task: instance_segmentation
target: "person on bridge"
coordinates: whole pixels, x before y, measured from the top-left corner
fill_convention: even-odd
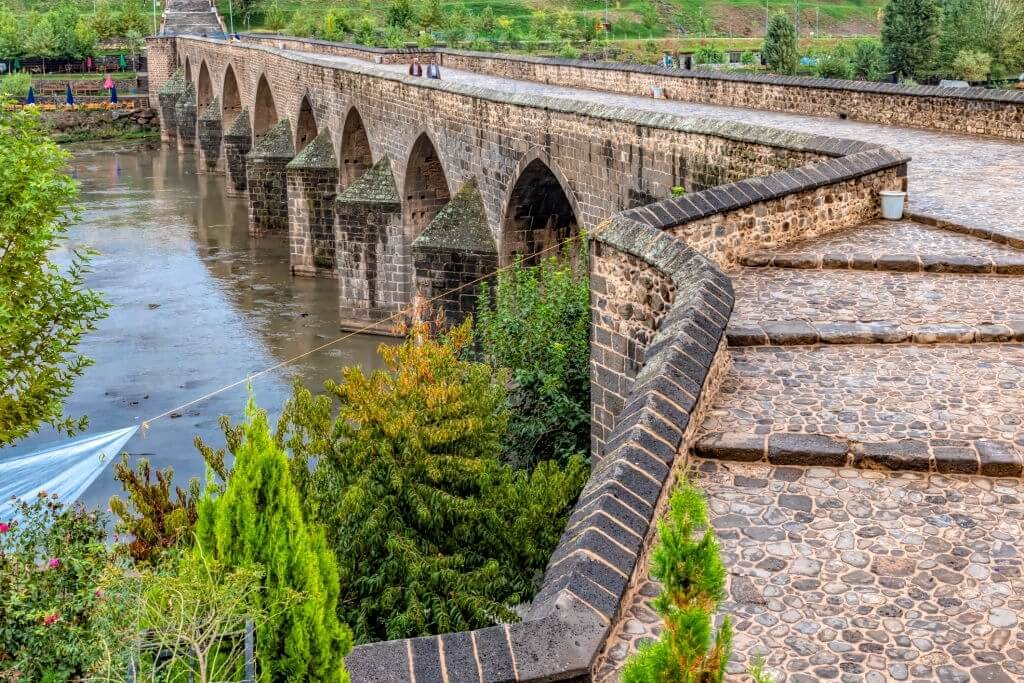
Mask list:
[[[419,77],[423,75],[422,65],[420,63],[419,57],[415,57],[413,62],[409,65],[409,75]]]
[[[435,62],[430,62],[427,66],[426,74],[428,79],[441,79],[440,74],[439,67]]]

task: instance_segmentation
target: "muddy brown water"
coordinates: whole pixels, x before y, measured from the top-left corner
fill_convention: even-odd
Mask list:
[[[71,229],[69,242],[53,258],[66,264],[70,249],[87,246],[99,250],[87,283],[113,303],[109,315],[79,348],[96,362],[78,381],[66,408],[69,414],[90,416],[89,433],[99,433],[135,424],[341,336],[338,326],[338,294],[335,280],[291,276],[286,241],[282,238],[254,239],[247,234],[246,200],[226,197],[224,176],[197,175],[195,158],[171,150],[112,147],[76,150],[71,169],[81,186],[82,220]],[[219,447],[224,441],[216,420],[224,413],[237,420],[244,410],[248,389],[243,385],[181,411],[181,417],[157,419],[145,435],[137,434],[124,449],[133,457],[145,456],[157,467],[173,466],[177,483],[203,474],[203,461],[191,443],[196,435]],[[276,417],[296,378],[317,390],[327,377],[337,378],[341,367],[356,364],[368,369],[380,367],[377,347],[388,338],[361,334],[252,382],[257,403]],[[81,499],[87,505],[105,508],[109,495],[122,492],[109,465]],[[0,460],[67,440],[48,428],[12,448],[0,450]]]

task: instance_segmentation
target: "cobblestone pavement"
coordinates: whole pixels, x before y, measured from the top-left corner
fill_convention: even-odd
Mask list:
[[[1024,286],[1020,277],[992,275],[878,272],[847,270],[821,270],[762,268],[746,268],[732,274],[737,303],[731,319],[736,322],[803,320],[810,322],[883,321],[914,324],[956,322],[970,324],[1024,320]]]
[[[1017,259],[1024,256],[1024,251],[998,244],[988,240],[961,234],[911,221],[907,220],[897,222],[879,221],[869,223],[819,238],[772,250],[773,255],[789,257],[811,257],[834,254],[843,254],[853,258],[900,254],[923,256],[946,254],[996,260],[1008,258]]]
[[[1009,440],[1024,448],[1024,344],[917,345],[901,344],[792,347],[748,347],[731,349],[733,361],[701,431],[754,433],[789,432],[835,435],[854,434],[864,442],[909,438],[971,439],[986,438]]]
[[[1019,480],[867,471],[850,469],[773,467],[769,465],[694,461],[697,482],[707,493],[712,520],[730,576],[724,611],[732,616],[736,630],[729,679],[740,681],[750,662],[760,657],[777,682],[809,683],[826,680],[853,682],[918,681],[1009,683],[1024,680],[1024,572],[1024,484]],[[644,581],[624,618],[600,680],[614,680],[614,671],[639,644],[658,635],[660,622],[649,606],[658,584]]]
[[[859,140],[891,146],[914,157],[909,166],[910,207],[913,211],[938,217],[959,224],[1004,231],[1017,237],[1024,238],[1024,159],[1024,143],[835,119],[613,94],[496,77],[444,68],[442,78],[511,93],[537,93],[630,108],[656,111],[688,116],[704,116],[808,133]],[[366,63],[352,58],[315,55],[321,59],[345,63]],[[405,72],[405,65],[380,65],[397,72]]]

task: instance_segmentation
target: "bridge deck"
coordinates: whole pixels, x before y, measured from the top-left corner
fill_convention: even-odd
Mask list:
[[[444,68],[442,78],[510,93],[531,93],[688,116],[705,116],[807,133],[859,140],[893,147],[914,157],[909,168],[910,210],[962,225],[999,232],[1024,241],[1024,167],[1024,144],[986,138],[827,118],[637,97],[523,81]],[[363,60],[316,53],[316,59],[365,65]],[[407,65],[378,65],[402,73]]]

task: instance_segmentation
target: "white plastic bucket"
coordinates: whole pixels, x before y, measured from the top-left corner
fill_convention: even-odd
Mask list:
[[[901,191],[881,191],[880,194],[881,199],[882,217],[888,220],[901,220],[903,217],[906,193]]]

